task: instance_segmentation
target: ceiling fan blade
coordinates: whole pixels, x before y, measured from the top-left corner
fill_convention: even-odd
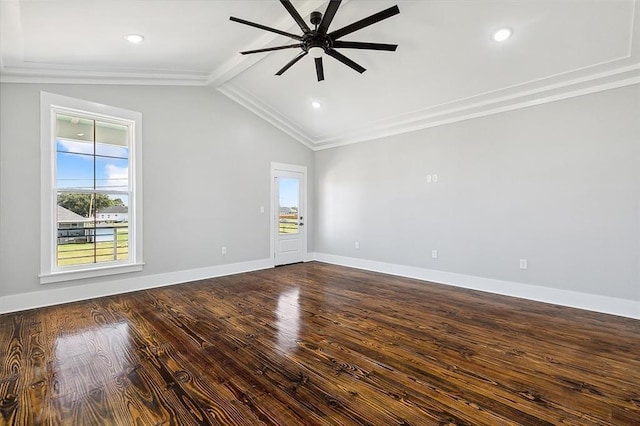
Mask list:
[[[316,69],[318,81],[320,81],[324,80],[324,74],[322,57],[316,57],[315,60]]]
[[[289,45],[272,47],[253,50],[243,51],[239,52],[244,55],[249,54],[265,52],[294,48],[300,48],[304,45],[300,44],[296,44],[292,45]]]
[[[306,23],[289,0],[280,0],[281,4],[286,8],[289,13],[305,34],[311,31]]]
[[[340,6],[341,0],[330,0],[321,22],[318,28],[318,34],[325,35],[337,11],[339,6]]]
[[[339,61],[350,67],[360,73],[363,73],[366,69],[350,59],[333,49],[327,49],[326,53]]]
[[[308,53],[306,51],[302,51],[275,74],[277,75],[281,75],[297,62]]]
[[[328,34],[333,40],[337,40],[341,37],[371,25],[395,15],[400,12],[398,6],[396,5],[358,21],[332,32]]]
[[[374,50],[395,51],[398,45],[394,44],[371,43],[365,42],[359,42],[343,41],[337,40],[333,42],[333,48],[342,48],[361,49]]]
[[[302,37],[297,35],[286,32],[276,29],[259,24],[248,21],[239,18],[231,17],[230,16],[230,20],[236,22],[257,28],[268,31],[301,41]]]

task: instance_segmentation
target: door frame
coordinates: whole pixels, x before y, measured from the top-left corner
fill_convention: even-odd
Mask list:
[[[307,167],[305,166],[286,164],[284,163],[272,162],[270,177],[271,181],[270,186],[270,259],[272,266],[275,266],[275,255],[277,231],[276,222],[277,224],[277,211],[279,203],[275,199],[276,192],[275,179],[279,171],[288,172],[294,172],[301,173],[303,177],[301,182],[303,194],[303,199],[301,200],[303,204],[301,214],[304,218],[304,226],[300,234],[302,245],[302,260],[306,262],[308,253],[307,246],[307,229],[309,224],[308,207],[307,174]]]

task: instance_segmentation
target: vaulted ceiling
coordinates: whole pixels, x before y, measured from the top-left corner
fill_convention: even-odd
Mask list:
[[[362,75],[330,57],[324,57],[325,81],[317,82],[313,59],[308,55],[280,76],[273,75],[298,53],[292,49],[242,56],[239,51],[292,43],[288,38],[229,21],[230,15],[299,35],[301,30],[278,0],[0,0],[0,82],[90,83],[212,86],[311,148],[318,149],[370,139],[626,85],[640,83],[640,0],[359,0],[343,1],[329,29],[337,29],[397,3],[400,14],[345,36],[344,40],[399,44],[396,52],[341,49],[342,53],[367,69]],[[308,23],[311,11],[324,11],[327,2],[315,0],[293,0],[293,4]],[[506,26],[514,31],[510,39],[497,43],[492,37],[495,31]],[[124,40],[125,34],[143,34],[144,42],[133,45]],[[320,108],[312,108],[313,101],[320,103]]]

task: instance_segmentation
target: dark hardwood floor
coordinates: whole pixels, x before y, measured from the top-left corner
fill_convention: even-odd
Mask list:
[[[421,282],[313,262],[0,316],[0,424],[155,425],[175,424],[272,425],[559,425],[640,425],[640,321]]]

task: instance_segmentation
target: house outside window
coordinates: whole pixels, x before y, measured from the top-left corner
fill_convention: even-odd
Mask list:
[[[142,270],[142,239],[141,135],[141,113],[42,92],[41,101],[42,204],[41,215],[42,234],[40,282],[45,283]],[[107,212],[110,217],[112,212],[122,212],[114,219],[101,220]]]

